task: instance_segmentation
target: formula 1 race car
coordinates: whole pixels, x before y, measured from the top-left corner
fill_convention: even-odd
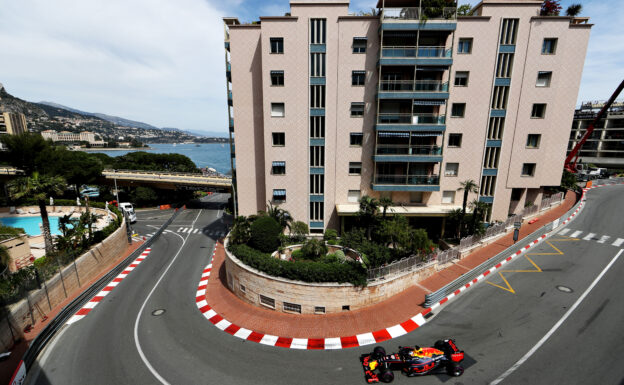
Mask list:
[[[399,370],[404,374],[408,376],[417,376],[434,373],[441,373],[445,371],[450,375],[456,377],[462,375],[464,370],[460,364],[464,358],[464,352],[459,350],[452,339],[438,340],[433,347],[403,347],[399,346],[399,352],[387,355],[383,347],[375,347],[373,352],[369,354],[363,354],[360,358],[365,373],[365,377],[368,383],[375,383],[380,382],[388,383],[393,381],[394,377],[393,370]]]

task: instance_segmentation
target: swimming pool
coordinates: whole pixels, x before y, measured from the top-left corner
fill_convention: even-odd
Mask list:
[[[32,217],[0,217],[0,221],[3,225],[8,226],[14,227],[23,228],[28,235],[33,236],[41,235],[42,233],[39,226],[42,222],[42,218],[39,216],[34,216]],[[60,235],[61,233],[59,226],[59,216],[49,216],[50,228],[52,235]]]

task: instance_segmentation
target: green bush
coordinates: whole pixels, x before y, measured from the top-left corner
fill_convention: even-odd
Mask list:
[[[321,258],[321,262],[324,263],[329,264],[334,263],[338,263],[339,261],[338,257],[337,257],[336,253],[329,253],[331,254],[327,254]]]
[[[304,259],[304,255],[301,249],[296,249],[298,250],[293,250],[291,254],[292,259],[296,260],[300,260]]]
[[[337,245],[338,243],[338,241],[337,240],[329,239],[331,240],[327,240],[327,244],[330,245]]]
[[[338,260],[341,262],[345,261],[346,259],[345,253],[341,250],[338,250],[334,253]]]
[[[336,230],[329,228],[325,230],[324,235],[324,240],[327,241],[333,240],[334,241],[336,240],[338,235],[336,231]]]
[[[251,235],[249,245],[263,252],[272,252],[276,250],[280,244],[279,238],[279,234],[282,233],[282,228],[276,220],[267,216],[260,216],[251,225],[250,231]]]
[[[304,256],[304,258],[315,261],[317,260],[326,254],[328,250],[326,245],[321,241],[314,239],[310,239],[305,242],[302,247],[301,250]]]
[[[366,286],[366,270],[358,263],[351,262],[343,263],[327,263],[307,261],[292,262],[273,258],[268,254],[252,248],[246,245],[241,245],[229,244],[228,249],[232,253],[245,264],[272,276],[307,282],[335,282],[342,283],[349,282],[356,286]]]

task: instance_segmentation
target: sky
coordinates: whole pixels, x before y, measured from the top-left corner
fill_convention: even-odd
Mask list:
[[[99,112],[140,121],[160,127],[173,127],[200,132],[205,131],[227,133],[227,108],[222,16],[234,16],[243,21],[257,20],[258,16],[281,15],[289,11],[288,0],[53,0],[0,0],[0,81],[11,95],[33,102],[49,101],[90,112]],[[624,18],[624,9],[618,0],[562,0],[563,11],[572,2],[581,2],[583,6],[582,16],[589,16],[595,25],[592,29],[578,100],[606,100],[624,77],[624,39],[620,23]],[[368,10],[376,5],[376,0],[351,0],[351,11]]]

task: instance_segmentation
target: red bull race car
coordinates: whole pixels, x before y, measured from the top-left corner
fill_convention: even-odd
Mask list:
[[[464,369],[460,364],[464,359],[464,352],[460,350],[452,339],[438,340],[433,347],[421,347],[417,346],[409,347],[403,347],[399,346],[399,353],[386,354],[384,347],[375,347],[373,352],[369,354],[363,354],[360,358],[365,373],[365,377],[368,383],[376,383],[380,382],[388,383],[393,381],[394,377],[394,371],[399,371],[408,376],[417,376],[429,374],[446,372],[451,376],[457,377],[463,375]]]

